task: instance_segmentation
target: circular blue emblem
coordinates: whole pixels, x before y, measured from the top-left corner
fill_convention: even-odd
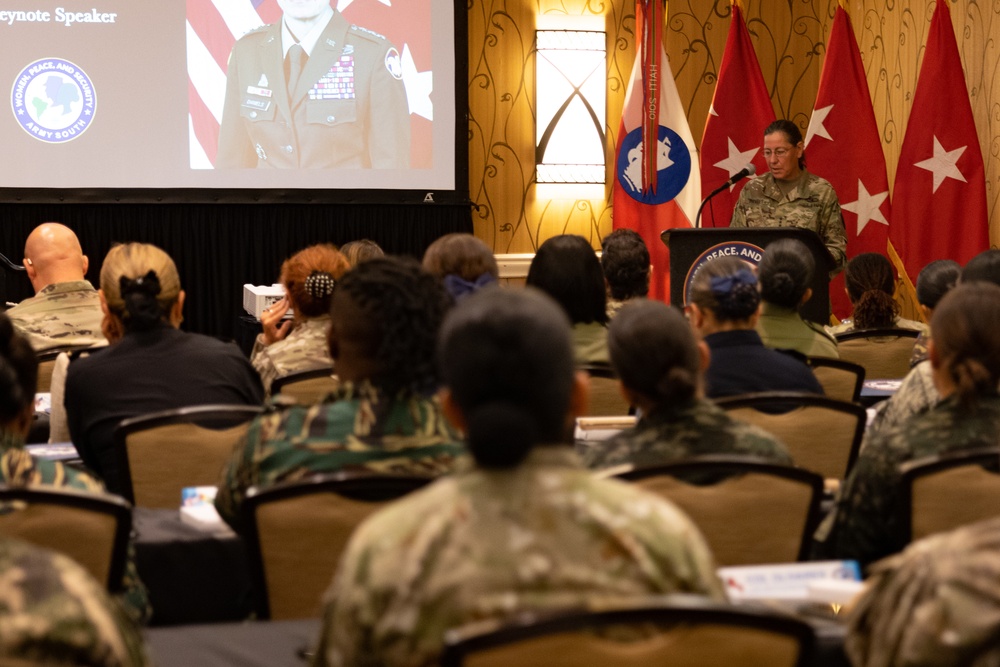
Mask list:
[[[17,75],[12,88],[11,100],[13,113],[21,128],[36,139],[49,143],[64,143],[77,138],[88,129],[93,120],[96,109],[96,95],[90,78],[76,65],[68,61],[56,58],[44,58],[29,64]]]
[[[658,140],[656,148],[657,172],[657,185],[656,192],[642,193],[642,158],[644,150],[641,127],[633,130],[623,139],[616,166],[617,177],[623,190],[634,199],[644,204],[655,205],[673,200],[683,190],[691,175],[691,155],[688,147],[677,133],[661,124],[658,129]]]
[[[707,262],[718,257],[729,256],[736,257],[755,270],[763,256],[763,248],[747,242],[732,241],[715,245],[707,249],[695,259],[688,271],[684,281],[684,306],[688,305],[690,301],[691,287],[698,273]]]

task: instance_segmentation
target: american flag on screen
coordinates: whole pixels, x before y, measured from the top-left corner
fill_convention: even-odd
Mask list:
[[[228,58],[236,40],[258,27],[279,21],[282,13],[276,0],[186,0],[187,59],[189,91],[189,131],[190,165],[192,169],[212,169],[216,158],[219,130],[224,105]],[[428,169],[433,164],[431,122],[434,118],[431,94],[433,88],[431,42],[431,0],[337,0],[336,7],[348,21],[385,35],[400,51],[411,122],[411,167]]]

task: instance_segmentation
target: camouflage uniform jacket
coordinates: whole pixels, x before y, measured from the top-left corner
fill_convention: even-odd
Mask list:
[[[333,365],[328,349],[327,334],[331,318],[327,316],[305,319],[298,323],[285,339],[267,345],[263,345],[263,335],[258,335],[251,356],[251,363],[260,375],[266,393],[270,394],[271,383],[277,378],[293,373]]]
[[[467,457],[458,435],[443,416],[438,399],[406,393],[393,397],[385,396],[365,382],[357,386],[348,383],[316,405],[276,409],[254,420],[243,442],[237,446],[222,475],[215,504],[221,516],[233,527],[239,529],[241,505],[251,486],[267,486],[316,474],[350,470],[436,475],[450,472],[458,461]]]
[[[48,285],[39,291],[35,296],[23,301],[6,312],[15,327],[26,336],[34,349],[40,351],[58,347],[102,345],[106,343],[101,327],[103,317],[98,294],[89,281],[82,280]]]
[[[785,446],[768,433],[758,427],[734,420],[721,409],[707,400],[699,399],[684,406],[668,406],[644,416],[635,427],[622,432],[602,443],[598,443],[584,454],[584,463],[591,468],[604,468],[622,464],[632,464],[637,468],[677,462],[701,455],[729,455],[756,456],[775,463],[792,465],[792,460]]]
[[[1000,395],[994,394],[980,398],[973,410],[963,412],[954,396],[944,399],[927,412],[916,416],[873,439],[861,452],[843,487],[834,512],[826,520],[817,533],[819,556],[856,560],[864,565],[897,552],[905,546],[904,529],[900,524],[899,465],[918,458],[979,447],[995,446],[1000,432]]]
[[[0,482],[13,487],[46,486],[68,488],[104,495],[105,491],[104,484],[91,475],[65,466],[61,463],[33,457],[23,447],[23,438],[11,432],[0,432]],[[123,590],[121,594],[121,601],[125,611],[135,622],[142,623],[148,621],[152,614],[147,591],[136,570],[133,546],[130,542],[129,554],[123,578]]]
[[[890,398],[876,405],[876,414],[866,430],[862,448],[866,448],[869,442],[881,434],[900,425],[915,415],[925,412],[939,401],[941,397],[933,383],[933,374],[930,361],[924,361],[913,367],[901,383],[899,388]]]
[[[834,262],[833,273],[840,270],[846,265],[846,233],[840,206],[836,193],[830,183],[819,177],[803,170],[798,186],[786,198],[777,185],[773,176],[767,173],[750,181],[742,190],[735,206],[730,226],[734,228],[745,227],[794,227],[808,229],[817,233],[831,254]]]
[[[65,556],[4,536],[0,541],[0,663],[17,660],[15,664],[48,665],[101,665],[105,667],[141,667],[151,664],[137,628],[110,599],[100,585],[79,565]]]
[[[538,446],[519,467],[502,471],[473,468],[442,479],[371,516],[354,532],[325,601],[325,612],[316,665],[358,665],[415,666],[436,665],[445,631],[456,626],[508,621],[525,612],[625,604],[652,595],[680,592],[703,594],[721,600],[725,597],[708,548],[696,527],[670,503],[617,480],[602,480],[583,469],[568,446]]]
[[[806,356],[840,358],[836,341],[820,324],[805,321],[796,310],[782,307],[763,301],[756,328],[765,346],[775,349],[796,351]]]
[[[926,538],[912,544],[902,553],[875,564],[865,591],[852,608],[845,648],[853,666],[862,667],[894,667],[898,665],[931,666],[969,665],[975,667],[1000,665],[1000,648],[996,643],[996,632],[1000,624],[1000,528],[999,517]],[[992,648],[987,654],[979,652],[992,641]]]

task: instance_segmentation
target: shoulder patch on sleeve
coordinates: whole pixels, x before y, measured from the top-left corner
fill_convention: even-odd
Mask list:
[[[387,70],[394,79],[401,80],[403,79],[401,61],[399,53],[395,47],[390,47],[385,56],[385,65]]]

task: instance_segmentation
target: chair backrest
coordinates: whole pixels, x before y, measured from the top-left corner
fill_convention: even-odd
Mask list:
[[[789,392],[762,392],[716,399],[716,403],[735,419],[756,425],[773,434],[786,445],[796,465],[818,473],[828,479],[844,479],[856,460],[868,414],[860,405],[813,394]]]
[[[890,328],[880,329],[858,330],[836,334],[840,359],[863,366],[868,379],[894,379],[904,377],[910,370],[910,359],[915,341],[920,332],[909,329]]]
[[[115,495],[89,493],[67,488],[45,487],[0,487],[0,534],[19,538],[27,542],[64,553],[80,564],[100,582],[105,583],[109,591],[115,592],[121,590],[131,524],[131,509],[127,502]]]
[[[814,630],[804,621],[762,609],[737,608],[673,595],[646,607],[591,612],[577,611],[540,619],[528,618],[494,630],[476,634],[458,629],[446,632],[441,667],[547,667],[563,665],[578,667],[614,665],[632,667],[716,667],[720,665],[750,667],[801,667],[812,664],[815,642]],[[636,637],[629,642],[620,638],[619,628]]]
[[[848,402],[859,403],[865,376],[865,368],[858,364],[842,360],[823,357],[808,357],[807,362],[823,389],[826,397]]]
[[[46,350],[38,354],[38,362],[39,360],[37,387],[36,391],[39,393],[47,393],[51,391],[51,381],[56,360],[60,353],[64,352],[71,353],[78,350],[88,349],[92,346],[66,346]]]
[[[790,562],[807,559],[812,536],[819,521],[819,509],[823,491],[823,480],[819,475],[800,468],[769,463],[748,457],[705,456],[686,461],[628,471],[617,476],[673,502],[699,527],[720,566],[730,566]]]
[[[292,398],[299,404],[308,405],[314,404],[328,394],[338,389],[340,385],[339,379],[334,375],[332,366],[325,367],[296,372],[276,378],[272,383],[271,390],[272,395],[282,394]]]
[[[1000,515],[1000,447],[974,449],[918,459],[901,465],[901,525],[910,532],[910,539],[914,540]]]
[[[586,371],[590,377],[590,403],[586,416],[617,416],[630,415],[632,408],[621,393],[617,377],[612,367],[608,364],[594,364],[579,365],[577,369]]]
[[[236,444],[245,434],[251,420],[263,411],[263,407],[239,405],[210,405],[187,407],[144,415],[124,420],[116,428],[114,438],[125,497],[136,506],[174,509],[180,506],[182,488],[192,486],[213,486],[217,484],[223,468]]]
[[[255,592],[257,617],[276,619],[312,618],[320,615],[322,595],[331,582],[341,555],[354,528],[372,513],[394,500],[429,483],[433,478],[426,477],[340,472],[276,485],[263,489],[251,488],[244,503],[243,514]]]

